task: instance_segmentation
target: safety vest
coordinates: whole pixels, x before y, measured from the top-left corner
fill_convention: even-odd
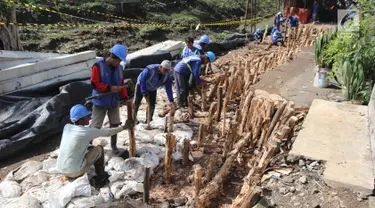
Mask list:
[[[193,51],[189,51],[191,50],[186,46],[185,46],[182,52],[182,57],[185,58],[193,55],[197,55],[199,51],[198,50],[198,49],[194,47]]]
[[[160,67],[160,65],[158,64],[153,64],[155,65],[150,65],[145,68],[147,68],[151,71],[151,75],[147,80],[148,87],[151,87],[147,89],[150,91],[154,91],[164,83],[166,82],[168,78],[168,74],[164,75],[162,76],[164,76],[160,85],[158,86],[157,86],[159,82],[158,82],[159,80],[156,81],[155,86],[153,83],[155,75],[159,69]],[[155,78],[158,79],[158,78],[159,77]]]
[[[100,80],[103,84],[107,84],[115,86],[120,86],[121,82],[123,79],[123,73],[120,67],[116,67],[112,73],[112,71],[107,64],[104,59],[101,59],[101,60],[95,63],[99,68],[100,70]],[[102,97],[93,99],[92,102],[93,104],[107,108],[113,108],[117,106],[119,104],[120,100],[120,93],[113,93]],[[101,93],[102,92],[95,90],[97,89],[93,89],[92,92],[93,96]]]
[[[276,30],[272,35],[272,42],[278,42],[283,40],[281,32],[278,30]]]

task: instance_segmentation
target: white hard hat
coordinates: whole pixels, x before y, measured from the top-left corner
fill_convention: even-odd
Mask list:
[[[170,70],[171,70],[172,66],[171,67],[171,62],[168,60],[164,60],[161,64],[162,67],[167,69]]]

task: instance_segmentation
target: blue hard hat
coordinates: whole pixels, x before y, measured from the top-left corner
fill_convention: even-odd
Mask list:
[[[127,49],[124,45],[120,44],[117,44],[111,48],[110,52],[117,56],[119,58],[124,62],[126,62],[127,50]]]
[[[72,121],[76,121],[87,116],[91,115],[91,112],[87,110],[88,109],[84,106],[80,104],[78,104],[74,106],[70,109],[70,118]]]
[[[261,34],[259,33],[263,33],[263,30],[262,30],[258,28],[256,31],[256,33]]]
[[[203,35],[202,37],[201,35],[200,42],[207,44],[210,44],[210,41],[208,36],[207,35]]]
[[[215,61],[216,59],[216,57],[214,53],[210,51],[208,51],[207,53],[207,57],[208,56],[211,63]]]

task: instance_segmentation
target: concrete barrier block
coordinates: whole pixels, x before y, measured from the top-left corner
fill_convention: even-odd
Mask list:
[[[62,56],[56,57],[38,62],[39,63],[24,64],[6,69],[0,71],[0,81],[4,81],[31,75],[35,74],[39,72],[45,71],[62,67],[89,60],[95,59],[96,55],[95,51],[86,51],[80,53]]]
[[[49,58],[62,56],[62,54],[54,53],[48,53],[34,52],[18,51],[0,50],[0,57],[9,58]]]
[[[45,60],[45,58],[41,59],[37,58],[38,59],[28,59],[18,60],[12,61],[0,62],[0,70],[4,70],[8,68],[14,67],[22,64],[25,64],[30,63],[28,64],[36,63],[42,60]]]
[[[9,80],[4,81],[0,81],[0,95],[10,93],[22,89],[26,87],[32,86],[45,81],[49,80],[53,80],[57,78],[61,77],[78,72],[84,71],[84,74],[87,74],[88,77],[90,77],[90,73],[89,68],[97,61],[94,59],[76,64],[61,67],[36,73],[26,76],[16,78]]]

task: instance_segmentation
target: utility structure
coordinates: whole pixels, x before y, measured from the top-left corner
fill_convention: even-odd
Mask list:
[[[251,20],[256,18],[257,16],[257,5],[258,7],[257,1],[259,0],[247,0],[246,3],[245,11],[245,15],[244,19],[247,20],[247,19],[251,19]],[[250,24],[250,32],[255,32],[256,28],[256,24],[253,20]],[[244,28],[245,31],[247,26],[247,21],[245,21]]]

